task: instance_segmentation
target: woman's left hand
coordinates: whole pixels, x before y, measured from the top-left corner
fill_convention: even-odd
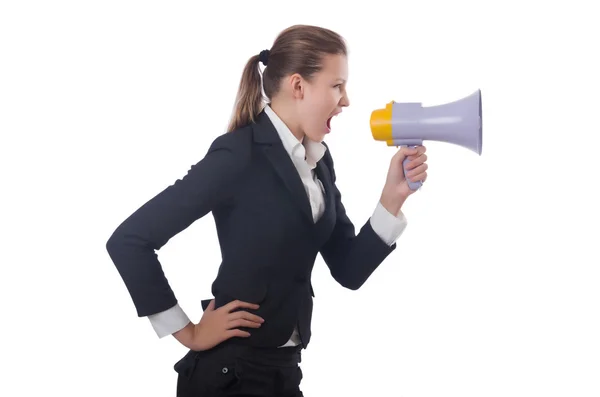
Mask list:
[[[413,182],[424,182],[427,178],[427,172],[428,166],[426,162],[427,158],[425,146],[418,146],[414,148],[401,147],[391,159],[385,185],[382,193],[381,202],[391,213],[396,214],[400,209],[406,199],[415,192],[408,185],[407,177]],[[409,160],[406,165],[407,171],[406,176],[404,172],[403,162],[406,157]]]

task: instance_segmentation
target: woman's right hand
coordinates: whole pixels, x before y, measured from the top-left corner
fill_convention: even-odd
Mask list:
[[[249,337],[250,333],[246,331],[242,331],[237,327],[258,328],[264,323],[264,319],[254,314],[244,311],[231,311],[242,308],[253,309],[258,309],[259,305],[237,300],[233,301],[218,309],[214,309],[214,300],[211,300],[202,317],[198,324],[191,323],[183,329],[173,334],[176,339],[185,346],[192,350],[199,351],[208,350],[222,342],[233,337]]]

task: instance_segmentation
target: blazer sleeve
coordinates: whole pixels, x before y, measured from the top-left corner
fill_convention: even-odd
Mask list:
[[[376,269],[396,248],[396,243],[388,244],[377,234],[369,220],[363,224],[358,234],[356,234],[354,225],[347,214],[341,198],[341,194],[336,184],[336,177],[333,159],[328,148],[324,158],[331,174],[333,185],[333,192],[335,200],[336,224],[330,237],[321,249],[320,252],[334,279],[344,287],[354,290],[359,289]]]
[[[233,188],[243,166],[239,155],[226,140],[217,138],[212,144],[204,158],[189,169],[186,175],[176,181],[143,205],[120,224],[107,241],[106,248],[134,303],[138,316],[147,316],[164,311],[174,306],[178,302],[164,274],[156,252],[174,236],[216,207],[230,200],[233,195]]]

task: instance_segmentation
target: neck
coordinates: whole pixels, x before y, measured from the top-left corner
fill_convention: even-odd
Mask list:
[[[304,133],[301,128],[299,123],[295,121],[295,115],[292,108],[278,101],[272,101],[270,106],[273,110],[286,125],[297,139],[302,142],[304,137]]]

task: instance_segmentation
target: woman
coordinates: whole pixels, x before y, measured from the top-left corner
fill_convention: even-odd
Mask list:
[[[146,203],[119,225],[107,243],[107,249],[131,296],[139,316],[148,316],[159,337],[171,334],[190,351],[174,366],[178,373],[177,396],[253,395],[258,396],[301,396],[300,352],[310,342],[313,296],[311,273],[316,256],[320,253],[334,278],[345,288],[358,289],[393,250],[406,224],[401,208],[411,192],[406,180],[425,181],[427,167],[424,147],[400,149],[392,158],[386,181],[373,215],[357,233],[342,204],[332,156],[323,139],[330,131],[330,120],[350,104],[346,91],[347,71],[347,50],[343,38],[328,29],[303,25],[287,28],[277,37],[271,49],[250,58],[243,72],[233,117],[228,132],[215,138],[204,158],[192,167],[187,174]],[[155,252],[171,238],[210,211],[214,216],[223,260],[211,288],[215,299],[203,301],[204,314],[198,324],[193,324],[181,309],[163,273]],[[407,155],[410,160],[406,177],[401,164]],[[263,107],[262,88],[270,102]],[[261,61],[265,66],[262,76],[259,68]]]

